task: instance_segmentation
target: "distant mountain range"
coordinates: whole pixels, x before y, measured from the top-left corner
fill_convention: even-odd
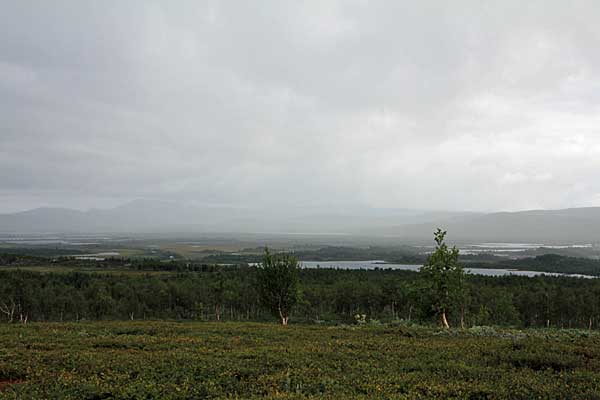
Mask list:
[[[600,207],[588,207],[586,208],[574,208],[555,210],[536,210],[513,212],[500,212],[468,216],[462,216],[424,223],[398,225],[386,231],[406,238],[421,238],[430,237],[432,232],[438,225],[449,231],[453,240],[458,241],[501,242],[520,242],[550,244],[581,243],[600,243]]]
[[[0,214],[0,233],[175,233],[252,233],[321,235],[326,234],[336,234],[395,238],[411,241],[431,241],[432,233],[438,226],[448,230],[453,241],[486,242],[495,241],[553,243],[600,243],[600,208],[577,208],[558,210],[542,210],[488,213],[424,211],[420,210],[393,209],[349,208],[334,212],[316,208],[264,209],[236,207],[199,207],[182,205],[178,203],[147,200],[137,200],[112,209],[93,209],[86,211],[57,208],[42,208],[10,214]]]

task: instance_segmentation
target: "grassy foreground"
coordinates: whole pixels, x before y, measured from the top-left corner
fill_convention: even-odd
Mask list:
[[[15,399],[158,399],[249,398],[318,398],[347,399],[351,398],[402,399],[449,398],[488,399],[600,399],[600,334],[577,331],[532,330],[528,331],[497,330],[490,328],[475,328],[462,331],[447,331],[418,327],[388,326],[337,327],[292,325],[286,328],[271,324],[237,323],[117,322],[43,323],[0,325],[0,398]]]

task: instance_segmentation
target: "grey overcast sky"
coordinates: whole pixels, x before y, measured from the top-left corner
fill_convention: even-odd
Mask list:
[[[464,210],[507,210],[600,205],[600,1],[588,1],[256,1],[52,1],[0,0],[0,212],[11,212],[40,206],[109,207],[137,198],[166,199],[204,204],[224,204],[268,207],[275,204],[335,207],[346,205],[377,207]]]

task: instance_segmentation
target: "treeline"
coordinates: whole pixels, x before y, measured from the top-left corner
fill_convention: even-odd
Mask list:
[[[5,321],[48,321],[122,319],[250,320],[271,320],[270,311],[261,307],[257,286],[257,271],[255,267],[243,266],[206,266],[202,271],[167,274],[87,273],[78,272],[62,273],[41,273],[19,270],[0,271],[0,317]],[[514,276],[492,277],[471,275],[466,277],[464,296],[448,310],[448,318],[453,326],[460,325],[461,319],[466,326],[481,325],[500,325],[526,327],[562,327],[597,328],[600,321],[600,280],[542,276],[531,278]],[[383,269],[365,270],[304,269],[299,271],[301,300],[291,316],[292,321],[315,322],[321,321],[350,323],[355,321],[355,315],[366,314],[366,320],[390,321],[401,320],[422,323],[436,323],[436,317],[422,279],[418,273]]]
[[[546,254],[534,257],[511,260],[507,260],[497,261],[492,263],[488,262],[473,262],[465,263],[466,266],[480,268],[499,268],[525,270],[546,272],[561,273],[600,276],[600,260],[580,257],[570,257],[553,254]]]
[[[361,247],[327,246],[313,250],[302,250],[294,252],[294,256],[300,260],[313,261],[337,261],[341,260],[350,261],[379,260],[395,263],[416,264],[422,264],[427,260],[427,255],[421,254],[414,248],[407,246],[402,246],[399,248],[377,247],[379,246]]]
[[[204,261],[192,260],[170,259],[166,260],[150,257],[138,257],[134,258],[116,257],[109,257],[102,260],[92,259],[84,259],[71,256],[66,256],[48,257],[5,253],[0,255],[0,269],[3,267],[34,267],[38,266],[64,268],[64,267],[77,268],[87,268],[113,270],[161,271],[182,272],[207,271],[214,268],[215,264]]]
[[[404,246],[397,248],[390,248],[374,246],[366,247],[327,246],[317,249],[302,249],[291,252],[299,261],[338,261],[342,260],[347,261],[380,260],[388,262],[410,264],[421,264],[426,261],[427,255],[418,253],[415,248]],[[256,263],[262,261],[262,249],[254,249],[257,253],[249,253],[235,254],[224,252],[222,253],[212,254],[202,257],[201,261],[205,263],[237,264],[252,263]]]
[[[100,269],[128,269],[142,271],[201,272],[213,268],[215,264],[243,265],[262,262],[262,254],[236,254],[226,253],[209,255],[201,259],[165,259],[146,257],[127,258],[123,257],[110,257],[103,260],[88,260],[67,256],[48,257],[39,255],[5,253],[0,255],[0,266],[9,266],[13,267],[26,266],[51,266],[76,267]],[[489,268],[512,269],[585,275],[600,276],[600,260],[577,257],[570,257],[553,254],[548,254],[539,256],[514,260],[500,260],[495,256],[479,255],[475,257],[467,256],[461,256],[464,266],[474,268]],[[390,262],[405,264],[422,264],[427,260],[424,255],[406,252],[402,250],[392,251],[385,248],[374,248],[362,249],[346,247],[335,247],[331,246],[316,250],[300,251],[292,253],[300,260],[323,261],[380,259]]]

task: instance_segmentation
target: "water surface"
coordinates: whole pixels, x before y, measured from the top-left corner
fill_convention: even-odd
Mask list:
[[[325,268],[348,269],[373,269],[377,268],[418,271],[422,265],[400,264],[386,263],[380,260],[369,260],[365,261],[301,261],[302,268]],[[565,274],[548,272],[504,269],[465,268],[465,271],[472,274],[491,276],[502,276],[509,275],[526,276],[530,277],[542,275],[555,276],[564,276],[586,278],[594,278],[593,276],[576,274]]]

